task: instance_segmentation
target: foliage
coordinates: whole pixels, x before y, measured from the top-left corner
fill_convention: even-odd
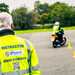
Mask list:
[[[50,13],[51,19],[53,22],[57,21],[61,22],[62,25],[71,25],[70,21],[71,23],[71,20],[72,16],[71,18],[72,14],[72,8],[66,4],[65,3],[61,3],[57,2],[51,6],[50,7],[51,12]]]
[[[32,26],[30,26],[32,22],[31,19],[32,21],[32,14],[27,12],[27,8],[23,7],[19,7],[21,8],[17,8],[17,9],[12,11],[12,13],[11,13],[13,17],[14,25],[16,25],[17,28],[22,29],[28,29]]]
[[[26,7],[21,7],[12,11],[12,13],[14,24],[22,29],[28,29],[33,28],[33,25],[41,24],[39,25],[44,28],[46,23],[47,24],[50,25],[48,24],[52,24],[56,21],[59,21],[62,26],[69,26],[74,25],[75,27],[75,7],[69,6],[68,4],[57,2],[51,5],[50,5],[47,3],[42,3],[44,4],[40,3],[40,1],[36,1],[34,5],[34,10],[33,10],[30,12],[28,12]]]
[[[0,3],[0,12],[9,12],[9,6],[8,5],[4,3]]]
[[[36,15],[39,15],[35,17],[37,17],[37,19],[36,23],[40,23],[40,24],[44,25],[44,24],[49,22],[48,18],[49,14],[48,16],[49,10],[49,5],[46,3],[42,4],[38,1],[35,2],[35,6],[34,10]],[[39,20],[39,21],[38,22],[38,20]]]

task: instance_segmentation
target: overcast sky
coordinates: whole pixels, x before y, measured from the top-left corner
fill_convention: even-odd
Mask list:
[[[24,5],[30,9],[33,9],[34,3],[34,2],[38,0],[1,0],[0,0],[0,4],[2,2],[4,2],[9,5],[10,9],[11,10],[15,8],[17,8],[21,6],[25,6]],[[75,0],[40,0],[38,1],[41,1],[41,3],[47,2],[47,3],[51,4],[58,1],[61,2],[68,3],[70,5],[74,5],[75,7]]]

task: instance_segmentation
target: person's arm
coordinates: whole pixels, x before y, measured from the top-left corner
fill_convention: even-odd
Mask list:
[[[64,29],[62,28],[61,27],[60,31],[63,35],[64,33]]]
[[[40,69],[38,59],[36,52],[36,51],[30,42],[27,40],[28,50],[28,54],[29,58],[28,63],[29,61],[29,65],[30,69],[29,67],[30,75],[40,75],[40,71],[39,67]]]

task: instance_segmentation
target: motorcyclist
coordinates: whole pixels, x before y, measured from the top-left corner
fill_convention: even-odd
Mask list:
[[[60,21],[59,23],[58,21],[54,23],[53,30],[53,34],[56,34],[60,42],[64,41],[63,40],[63,36],[64,32],[63,28],[60,27]]]

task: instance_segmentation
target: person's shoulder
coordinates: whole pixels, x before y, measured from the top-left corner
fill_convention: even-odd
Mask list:
[[[30,44],[31,44],[30,40],[28,40],[28,39],[17,36],[16,36],[18,40],[24,41],[25,43]]]
[[[20,41],[25,41],[26,39],[15,35],[16,39]]]
[[[16,36],[19,41],[23,42],[28,46],[32,46],[32,44],[30,40],[28,39],[17,36]]]

